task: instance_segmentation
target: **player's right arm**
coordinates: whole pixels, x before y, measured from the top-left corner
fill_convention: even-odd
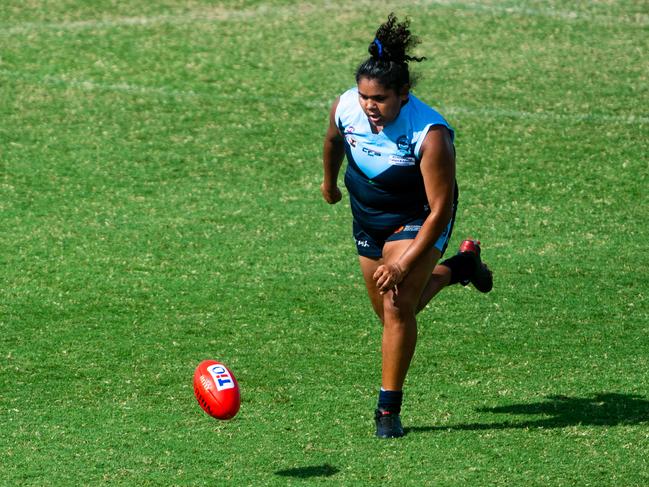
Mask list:
[[[323,155],[323,163],[324,177],[321,186],[321,191],[324,198],[329,204],[334,204],[342,199],[342,194],[337,183],[339,172],[345,155],[344,146],[344,140],[342,135],[338,129],[335,119],[335,114],[339,101],[338,97],[333,104],[330,111],[329,124],[324,140]]]

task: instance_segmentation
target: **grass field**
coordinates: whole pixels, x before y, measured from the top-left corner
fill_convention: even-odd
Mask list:
[[[484,1],[419,0],[382,3],[314,0],[305,4],[286,1],[4,0],[0,12],[0,485],[302,485],[325,482],[342,485],[397,485],[644,486],[649,484],[649,180],[649,5],[644,1]],[[353,84],[353,73],[376,29],[391,10],[411,17],[413,31],[421,37],[418,96],[441,111],[456,128],[461,202],[451,248],[467,235],[481,238],[484,258],[495,271],[495,291],[484,296],[467,287],[446,289],[420,316],[420,339],[406,387],[403,417],[408,436],[392,442],[374,439],[372,417],[380,375],[380,327],[370,311],[351,238],[348,199],[331,208],[320,196],[322,142],[331,100]],[[221,360],[233,370],[242,387],[242,408],[235,420],[219,423],[201,412],[192,392],[194,366],[208,358]]]

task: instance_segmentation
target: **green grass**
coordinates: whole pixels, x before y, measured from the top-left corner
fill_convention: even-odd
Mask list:
[[[205,1],[108,1],[7,1],[0,6],[0,484],[5,485],[277,485],[328,482],[346,485],[648,485],[649,413],[648,199],[649,107],[649,11],[642,1],[591,2],[392,2],[384,8],[371,2]],[[403,419],[409,435],[398,441],[376,441],[371,418],[380,377],[380,329],[370,310],[352,244],[347,200],[331,208],[319,197],[321,145],[330,102],[349,85],[374,31],[390,10],[411,16],[413,30],[421,37],[418,96],[441,110],[456,128],[461,202],[452,248],[466,235],[478,236],[495,275],[496,289],[486,297],[466,288],[447,289],[420,316],[420,341],[407,384]],[[195,365],[205,358],[220,359],[232,368],[242,387],[243,405],[235,420],[220,423],[203,414],[194,398],[191,381]]]

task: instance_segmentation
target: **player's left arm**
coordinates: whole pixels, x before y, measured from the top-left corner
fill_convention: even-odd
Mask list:
[[[400,283],[417,262],[420,257],[433,246],[444,230],[452,215],[452,209],[455,187],[455,152],[449,130],[442,125],[431,127],[422,144],[420,155],[421,159],[420,168],[423,177],[427,198],[430,208],[430,213],[424,222],[417,236],[406,250],[394,264],[380,268],[381,272],[377,271],[375,278],[380,292],[384,293]]]

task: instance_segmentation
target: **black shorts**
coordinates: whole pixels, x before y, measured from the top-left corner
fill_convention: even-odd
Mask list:
[[[429,213],[427,212],[418,217],[408,220],[398,227],[393,229],[379,230],[365,230],[354,218],[353,225],[353,236],[356,243],[357,251],[359,255],[371,258],[378,258],[382,257],[382,250],[385,243],[392,241],[412,239],[416,237]],[[444,230],[434,245],[443,255],[448,245],[454,225],[457,206],[457,202],[454,202],[452,215]]]

